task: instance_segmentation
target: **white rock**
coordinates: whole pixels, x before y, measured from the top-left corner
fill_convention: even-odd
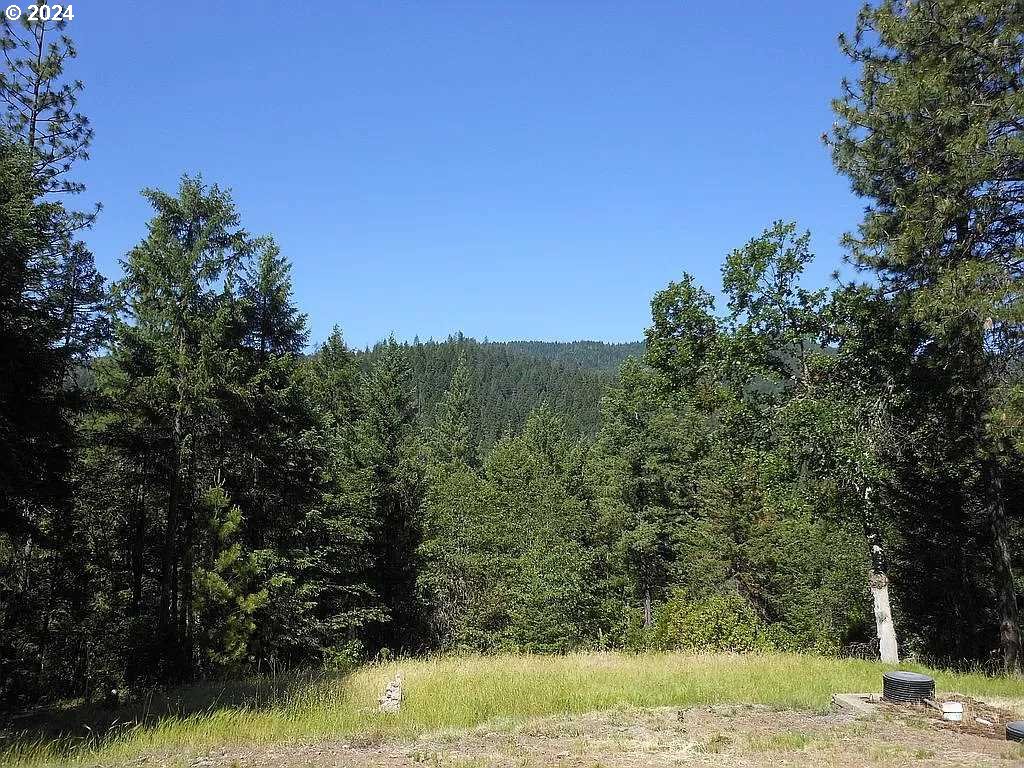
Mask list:
[[[394,714],[399,711],[403,697],[401,672],[396,674],[395,679],[389,683],[384,692],[378,701],[379,705],[379,710],[384,713]]]

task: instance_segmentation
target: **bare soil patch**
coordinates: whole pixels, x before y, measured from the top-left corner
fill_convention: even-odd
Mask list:
[[[219,748],[195,757],[148,755],[133,764],[152,766],[192,766],[196,768],[243,768],[274,765],[283,768],[365,768],[373,765],[400,768],[530,768],[549,765],[564,768],[637,768],[641,766],[715,766],[723,768],[763,768],[779,766],[813,766],[817,768],[873,768],[877,766],[969,766],[973,768],[1024,766],[1024,748],[970,727],[953,727],[921,708],[885,706],[875,718],[857,719],[845,712],[818,715],[750,706],[719,706],[710,708],[641,710],[626,708],[580,716],[550,717],[517,724],[495,722],[467,733],[433,733],[408,741],[380,742],[371,737],[311,743]]]
[[[911,713],[928,721],[934,726],[962,734],[971,734],[1000,740],[1005,738],[1006,724],[1022,718],[1009,709],[958,694],[950,694],[937,697],[936,701],[940,704],[947,702],[960,702],[963,706],[963,719],[958,722],[944,720],[941,711],[929,706],[912,707],[884,702],[880,703],[890,717],[900,717]]]

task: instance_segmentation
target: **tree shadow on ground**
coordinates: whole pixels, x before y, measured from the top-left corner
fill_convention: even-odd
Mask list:
[[[346,674],[319,671],[256,676],[240,679],[209,680],[170,687],[132,692],[122,703],[76,700],[14,713],[0,713],[0,752],[25,743],[50,743],[68,746],[100,741],[109,736],[141,726],[152,727],[167,719],[176,719],[228,709],[265,710],[286,705],[298,691],[326,680],[339,680]]]

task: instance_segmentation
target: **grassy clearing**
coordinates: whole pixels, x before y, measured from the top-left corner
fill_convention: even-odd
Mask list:
[[[284,695],[264,702],[220,703],[198,713],[166,717],[148,725],[128,727],[96,743],[36,740],[22,743],[0,754],[0,765],[24,766],[111,763],[129,760],[144,752],[187,754],[226,743],[265,743],[340,738],[367,743],[428,732],[465,730],[486,722],[496,727],[550,714],[577,714],[622,706],[647,707],[750,703],[807,711],[826,711],[833,691],[878,691],[883,667],[874,662],[794,655],[656,655],[580,654],[561,657],[525,656],[451,657],[406,661],[364,667],[344,678],[307,681]],[[980,698],[1021,699],[1024,689],[1019,679],[990,678],[981,675],[934,672],[940,691],[955,691]],[[406,697],[400,715],[382,716],[376,710],[376,698],[398,669],[403,672]],[[223,701],[216,690],[207,690],[207,702]]]

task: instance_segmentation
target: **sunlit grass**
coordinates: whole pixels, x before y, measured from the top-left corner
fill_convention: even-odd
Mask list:
[[[883,667],[875,662],[794,655],[694,655],[672,654],[632,655],[594,653],[563,656],[502,656],[440,657],[366,666],[343,678],[327,678],[302,684],[282,700],[269,706],[244,705],[214,706],[198,714],[168,717],[150,725],[127,728],[96,743],[23,742],[0,755],[0,765],[23,766],[127,762],[145,752],[188,755],[221,744],[254,744],[336,738],[368,743],[432,731],[464,730],[492,720],[510,724],[541,715],[582,713],[622,706],[646,707],[752,703],[806,711],[825,711],[834,692],[878,691]],[[939,691],[954,691],[982,698],[1018,699],[1024,697],[1021,679],[991,678],[980,675],[934,672]],[[388,716],[377,713],[376,699],[399,668],[404,676],[405,699],[400,714]],[[219,699],[213,685],[206,695],[212,703]]]

